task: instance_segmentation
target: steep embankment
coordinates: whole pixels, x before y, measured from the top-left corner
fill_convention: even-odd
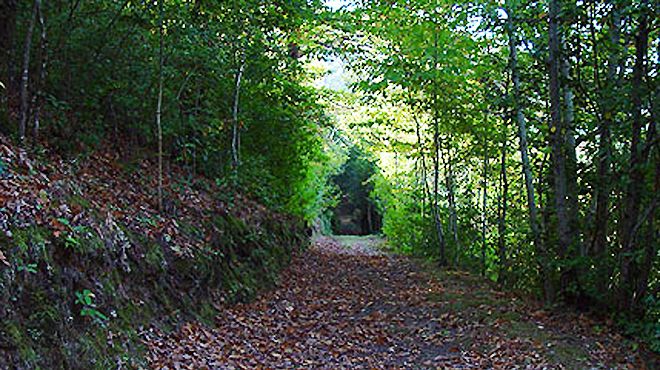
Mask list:
[[[47,160],[34,160],[0,136],[0,297],[0,368],[119,368],[143,365],[142,332],[154,326],[166,331],[186,317],[209,319],[215,314],[211,302],[240,300],[252,296],[257,288],[273,283],[281,266],[288,263],[292,254],[306,245],[308,238],[303,222],[274,212],[241,196],[230,197],[228,191],[201,177],[192,176],[183,169],[171,167],[165,179],[167,192],[164,212],[158,212],[155,206],[156,180],[153,162],[137,157],[122,160],[114,150],[103,150],[75,160],[64,160],[49,154]]]

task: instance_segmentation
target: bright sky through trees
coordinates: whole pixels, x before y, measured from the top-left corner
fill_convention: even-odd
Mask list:
[[[327,6],[334,10],[337,10],[344,6],[348,6],[349,8],[352,4],[352,1],[348,0],[327,0],[326,3]]]

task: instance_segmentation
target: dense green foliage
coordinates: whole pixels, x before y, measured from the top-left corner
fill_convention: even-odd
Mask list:
[[[436,257],[440,265],[477,271],[502,285],[537,297],[613,314],[660,350],[660,264],[659,231],[660,155],[657,136],[659,47],[658,4],[649,0],[567,1],[524,1],[368,0],[331,14],[319,0],[259,1],[88,1],[22,2],[3,0],[0,4],[1,100],[0,127],[26,146],[42,142],[74,156],[110,142],[121,155],[144,147],[151,156],[162,146],[166,173],[170,162],[186,167],[191,177],[200,174],[215,180],[223,189],[249,194],[270,208],[327,226],[330,208],[342,199],[329,182],[348,158],[347,187],[365,204],[377,204],[383,216],[383,231],[396,249]],[[331,50],[342,54],[353,72],[355,94],[315,89],[309,61]],[[334,99],[348,104],[352,114],[338,114],[338,123],[329,114]]]
[[[165,163],[178,163],[189,167],[191,174],[200,173],[238,187],[269,205],[312,220],[320,213],[319,199],[326,175],[322,134],[327,121],[301,55],[315,55],[318,49],[308,35],[322,17],[323,9],[318,1],[288,1],[270,2],[237,0],[220,2],[185,1],[141,2],[128,1],[40,2],[41,13],[36,11],[36,3],[5,1],[2,6],[7,28],[0,37],[8,48],[0,68],[3,84],[2,126],[6,132],[19,133],[22,68],[28,31],[33,18],[43,16],[46,39],[42,39],[38,20],[33,26],[27,88],[28,102],[26,136],[37,135],[48,138],[48,142],[72,154],[94,147],[103,142],[114,142],[121,151],[140,146],[156,147],[158,138],[155,120],[158,96],[161,44],[159,28],[162,22],[163,89],[162,122]],[[233,125],[238,129],[237,155],[239,162],[236,177],[231,170]],[[40,117],[40,128],[33,127]]]
[[[644,325],[633,325],[658,346],[659,325],[658,190],[660,174],[656,127],[658,112],[658,52],[657,5],[647,1],[566,2],[476,1],[452,2],[434,1],[364,1],[361,7],[344,11],[352,41],[346,48],[361,94],[375,97],[369,104],[381,104],[382,114],[362,118],[372,131],[388,134],[369,137],[384,173],[375,178],[375,195],[384,213],[384,231],[395,248],[437,257],[442,264],[479,271],[506,286],[546,298],[548,302],[563,301],[596,310],[645,317]]]
[[[332,177],[332,181],[337,187],[341,198],[334,212],[332,230],[337,234],[345,234],[364,235],[377,233],[380,228],[380,219],[373,201],[370,196],[373,190],[373,184],[369,181],[377,172],[377,168],[374,162],[357,146],[352,146],[347,154],[347,158],[339,173]]]

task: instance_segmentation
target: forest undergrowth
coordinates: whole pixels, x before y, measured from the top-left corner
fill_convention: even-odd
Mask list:
[[[307,246],[308,229],[300,219],[277,213],[233,191],[223,190],[203,177],[192,175],[183,168],[173,166],[165,180],[168,188],[166,212],[157,209],[155,165],[136,151],[124,157],[110,145],[81,157],[65,159],[46,151],[36,157],[0,136],[0,160],[3,165],[0,175],[0,288],[5,292],[0,299],[0,368],[74,368],[99,369],[144,367],[145,346],[142,342],[143,332],[152,328],[170,331],[185,319],[212,320],[217,302],[235,302],[251,299],[258,291],[272,285],[280,268],[287,265],[293,252]]]

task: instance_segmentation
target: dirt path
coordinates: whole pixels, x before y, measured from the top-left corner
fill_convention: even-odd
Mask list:
[[[219,313],[215,327],[209,328],[197,323],[188,323],[172,334],[147,341],[150,348],[150,365],[155,368],[181,369],[288,368],[356,369],[361,368],[600,368],[624,367],[636,358],[627,358],[623,339],[583,317],[554,315],[528,307],[510,295],[492,290],[479,279],[465,274],[449,273],[434,274],[435,270],[401,257],[386,255],[378,250],[379,238],[318,238],[314,247],[296,259],[283,274],[276,289],[262,295],[252,303],[229,306]]]

